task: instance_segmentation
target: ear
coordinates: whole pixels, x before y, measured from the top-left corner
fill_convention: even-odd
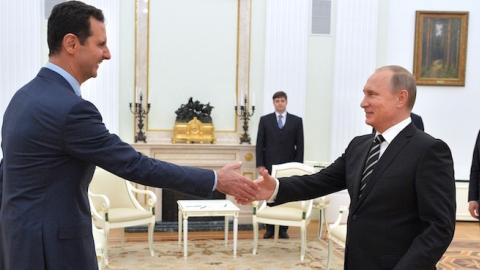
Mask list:
[[[397,95],[398,102],[398,106],[401,107],[408,107],[409,94],[407,90],[405,89],[403,89],[399,91]]]
[[[73,33],[69,33],[64,36],[62,43],[63,48],[65,49],[67,53],[72,54],[74,53],[78,46],[79,41],[76,35],[72,34]]]

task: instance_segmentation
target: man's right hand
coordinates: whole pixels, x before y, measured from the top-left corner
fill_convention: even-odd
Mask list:
[[[255,198],[251,200],[246,200],[242,198],[235,198],[238,204],[246,204],[250,203],[254,200],[269,200],[272,196],[275,191],[277,184],[277,180],[271,176],[269,175],[268,170],[264,169],[259,171],[260,175],[259,178],[254,181],[255,185],[257,186],[257,190]]]
[[[469,204],[469,211],[472,217],[479,219],[479,203],[476,201],[470,201]]]

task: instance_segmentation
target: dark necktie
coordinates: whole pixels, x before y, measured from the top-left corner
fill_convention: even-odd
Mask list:
[[[283,115],[279,114],[281,115],[278,115],[278,119],[277,120],[278,126],[280,129],[283,128],[283,122],[282,118],[283,120]]]
[[[380,134],[375,137],[367,156],[367,158],[362,174],[360,185],[359,198],[361,198],[362,194],[362,192],[365,188],[372,174],[376,164],[377,164],[380,156],[380,147],[381,143],[386,140]]]

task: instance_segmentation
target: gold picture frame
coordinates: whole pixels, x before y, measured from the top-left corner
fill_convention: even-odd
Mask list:
[[[468,22],[468,12],[419,11],[416,11],[415,43],[414,46],[414,64],[413,71],[418,85],[434,85],[461,86],[465,86],[465,75],[466,57]]]

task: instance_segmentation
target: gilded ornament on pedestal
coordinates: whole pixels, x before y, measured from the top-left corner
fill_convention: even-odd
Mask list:
[[[172,143],[182,142],[187,143],[214,143],[215,141],[214,127],[212,121],[211,112],[214,107],[207,103],[206,105],[202,104],[197,100],[194,102],[191,96],[187,104],[182,104],[175,112],[177,115],[173,132]]]

